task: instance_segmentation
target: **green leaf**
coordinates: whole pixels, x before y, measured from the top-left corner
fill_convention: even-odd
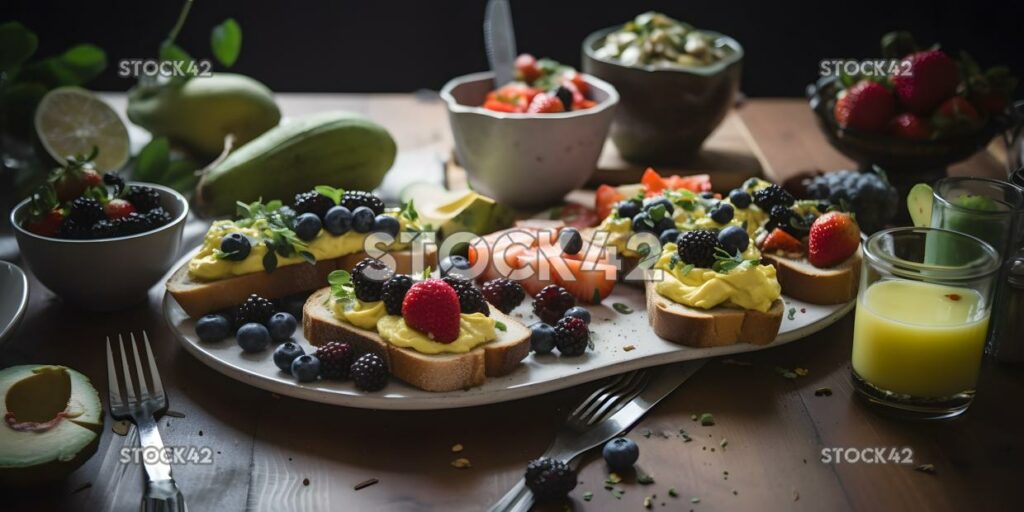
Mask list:
[[[221,24],[215,27],[211,33],[211,48],[215,57],[220,63],[226,67],[231,67],[236,61],[240,53],[242,41],[242,32],[238,23],[233,18],[229,18]]]
[[[302,257],[305,262],[311,265],[316,265],[316,258],[311,252],[307,251],[299,251],[299,256]]]
[[[135,167],[133,177],[137,180],[158,183],[163,183],[170,166],[170,147],[169,140],[165,137],[157,137],[144,146],[136,158]]]
[[[175,62],[180,64],[181,69],[186,73],[186,76],[174,76],[171,83],[183,83],[198,72],[198,67],[189,65],[193,62],[193,58],[183,49],[172,42],[164,41],[161,45],[159,52],[159,57],[161,61]]]
[[[335,270],[330,273],[328,277],[328,282],[332,287],[337,286],[343,286],[351,284],[351,276],[348,271],[342,270]]]
[[[315,186],[314,189],[316,192],[333,200],[334,204],[339,204],[344,194],[345,190],[341,188],[336,188],[329,186],[325,185]]]
[[[695,268],[696,267],[692,264],[686,264],[681,270],[681,274],[684,276],[689,275],[687,274]]]
[[[505,332],[507,331],[507,325],[500,321],[496,321],[495,324],[495,328],[500,331]]]
[[[8,71],[18,67],[29,59],[35,52],[38,46],[38,36],[19,22],[12,21],[0,24],[0,71]]]
[[[65,51],[59,58],[60,62],[69,72],[75,76],[77,80],[77,84],[85,83],[97,77],[107,67],[107,58],[105,52],[100,48],[91,44],[79,44]]]
[[[615,311],[621,314],[630,314],[634,312],[627,304],[615,302],[612,306]]]

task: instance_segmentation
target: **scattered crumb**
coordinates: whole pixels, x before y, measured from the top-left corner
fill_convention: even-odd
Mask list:
[[[370,478],[355,485],[353,489],[357,491],[376,484],[380,481],[376,478]]]
[[[588,491],[583,494],[583,500],[588,502],[592,500],[593,497],[593,493]]]
[[[697,421],[698,419],[698,415],[696,414],[692,414],[691,416],[691,420],[693,421]]]
[[[203,431],[201,430],[198,431],[198,436],[202,437],[203,435]]]
[[[176,418],[185,418],[186,416],[185,414],[174,410],[169,410],[165,412],[165,415],[168,416]]]
[[[796,375],[802,377],[806,376],[809,374],[809,370],[805,368],[802,368],[798,367],[793,370]]]
[[[739,360],[731,358],[726,359],[722,360],[722,364],[747,367],[752,366],[754,364],[748,361]]]
[[[930,474],[935,474],[935,468],[933,464],[922,464],[915,467],[914,469],[917,471]]]
[[[650,438],[652,434],[651,430],[647,429],[645,429],[644,432],[641,433],[642,436],[646,438]]]
[[[820,387],[822,388],[817,388],[814,392],[814,396],[831,396],[832,392],[831,388],[827,387]]]
[[[303,486],[308,486],[310,485],[310,481],[308,478],[304,478],[302,482]]]
[[[450,448],[453,453],[457,453],[462,452],[464,448],[462,444],[457,443]]]
[[[630,344],[631,345],[625,345],[623,348],[624,351],[628,352],[634,350],[636,347],[634,345]]]
[[[692,497],[690,500],[690,502],[695,504],[700,503],[700,498],[698,497]]]
[[[644,508],[646,508],[650,509],[652,506],[652,499],[649,495],[643,499],[643,504]]]
[[[125,420],[120,420],[113,423],[111,429],[114,433],[125,437],[128,433],[131,425],[129,421]]]
[[[720,443],[720,446],[724,449],[728,444],[728,440],[725,438],[723,438]],[[725,474],[728,474],[728,472],[725,472]]]
[[[471,468],[472,466],[469,460],[465,458],[457,458],[450,463],[452,467],[456,468],[461,469]]]
[[[710,413],[702,413],[700,416],[700,422],[702,426],[711,426],[715,424],[714,416]]]
[[[610,472],[606,481],[606,484],[617,484],[621,482],[622,480],[620,476],[617,473],[613,472],[611,474]]]
[[[649,485],[655,483],[655,481],[653,477],[649,475],[645,474],[640,474],[637,478],[637,483],[644,485]]]
[[[674,498],[677,497],[678,497],[678,493],[674,488],[670,488],[668,491],[669,496]]]
[[[800,497],[800,495],[798,491],[794,488],[792,491],[793,502],[798,501],[799,501]]]

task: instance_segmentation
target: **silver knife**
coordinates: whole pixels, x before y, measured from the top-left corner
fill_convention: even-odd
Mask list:
[[[507,0],[488,0],[485,13],[484,32],[485,46],[490,66],[495,75],[494,81],[496,89],[514,80],[514,63],[516,56],[516,45],[511,13]]]
[[[570,463],[583,453],[606,442],[635,424],[650,409],[676,389],[705,364],[706,360],[695,360],[665,366],[649,370],[659,372],[638,396],[625,404],[616,412],[594,427],[571,438],[565,438],[564,430],[544,455],[566,461]],[[524,480],[521,480],[504,496],[490,508],[490,512],[517,512],[529,510],[533,501],[531,493],[526,490]]]

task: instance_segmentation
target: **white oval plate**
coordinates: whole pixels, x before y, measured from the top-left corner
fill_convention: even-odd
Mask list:
[[[560,357],[554,354],[528,355],[518,369],[503,377],[490,378],[480,387],[444,393],[427,392],[393,379],[382,391],[369,393],[357,390],[351,382],[323,381],[300,383],[274,366],[271,348],[256,354],[244,353],[232,338],[217,343],[202,343],[195,334],[194,323],[169,293],[165,294],[163,309],[167,322],[187,350],[205,364],[234,379],[277,394],[331,404],[361,408],[407,410],[447,409],[503,402],[550,392],[636,369],[689,360],[754,351],[783,344],[805,337],[832,324],[853,308],[855,300],[843,305],[825,306],[807,304],[785,297],[786,307],[779,335],[772,344],[765,346],[744,344],[698,349],[679,345],[663,340],[649,329],[642,288],[619,284],[602,305],[590,306],[593,349],[578,357]],[[530,310],[528,299],[511,313],[527,325],[537,320]],[[303,338],[301,328],[294,338],[308,353],[315,349]],[[635,312],[621,315],[609,305],[623,303]],[[636,347],[628,352],[623,348],[629,345]]]
[[[14,264],[0,260],[0,345],[13,334],[24,315],[28,301],[29,290],[27,278],[23,271]]]

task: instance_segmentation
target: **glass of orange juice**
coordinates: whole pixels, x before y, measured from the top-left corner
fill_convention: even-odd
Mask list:
[[[992,307],[992,295],[1000,259],[996,249],[980,239],[963,233],[938,228],[908,227],[879,231],[864,243],[864,263],[855,318],[852,359],[853,384],[860,396],[883,409],[905,416],[926,419],[953,417],[965,411],[973,399]]]

